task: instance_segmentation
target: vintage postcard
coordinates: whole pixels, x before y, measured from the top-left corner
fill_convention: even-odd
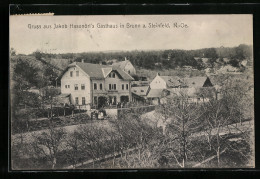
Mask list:
[[[52,14],[36,15],[10,15],[10,106],[11,112],[10,125],[10,158],[11,170],[112,169],[154,169],[209,168],[255,168],[254,118],[253,33],[253,14],[193,15],[120,15],[56,16]]]

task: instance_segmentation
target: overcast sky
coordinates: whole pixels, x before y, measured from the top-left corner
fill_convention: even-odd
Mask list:
[[[241,44],[253,45],[253,28],[251,15],[170,15],[148,16],[127,16],[10,16],[10,47],[12,47],[19,53],[28,54],[38,50],[54,53],[81,52],[106,51],[113,50],[147,50],[151,49],[155,50],[166,49],[194,49],[225,46],[223,47],[232,47]],[[147,28],[119,28],[120,23],[125,25],[126,23],[135,24],[145,24]],[[148,28],[148,23],[169,23],[171,28]],[[73,29],[68,27],[71,24],[94,24],[94,28]],[[97,28],[96,23],[118,25],[118,28]],[[173,22],[188,24],[188,28],[173,28]],[[54,24],[68,24],[67,29],[54,29]],[[41,25],[41,29],[29,29],[27,24],[36,25]],[[51,25],[52,29],[43,29],[43,25]]]

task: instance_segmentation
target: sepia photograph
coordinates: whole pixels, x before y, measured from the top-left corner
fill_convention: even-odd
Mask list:
[[[62,15],[47,14],[9,15],[9,49],[10,133],[10,160],[11,170],[17,171],[32,170],[144,169],[190,169],[255,168],[254,84],[253,27],[253,14],[245,14],[135,15]]]

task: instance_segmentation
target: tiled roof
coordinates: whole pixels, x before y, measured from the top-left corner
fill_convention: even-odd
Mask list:
[[[118,67],[122,69],[124,69],[126,65],[129,61],[130,60],[126,60],[118,62],[112,64],[113,67]]]
[[[124,80],[134,80],[134,78],[132,77],[127,73],[121,69],[116,67],[113,67],[112,69],[118,72]]]
[[[167,83],[165,84],[169,87],[177,87],[181,85],[182,84],[179,77],[169,76],[159,76]]]
[[[55,97],[55,99],[56,99],[58,103],[63,103],[64,104],[65,103],[70,104],[70,97],[69,99],[70,94],[61,94]]]
[[[164,93],[162,93],[164,89],[150,89],[150,90],[147,96],[148,98],[152,98],[159,97],[159,98],[163,96],[161,95]]]
[[[184,78],[183,80],[184,84],[186,84],[189,88],[193,87],[197,88],[199,87],[203,87],[207,79],[207,77],[194,77],[190,78]]]
[[[159,76],[166,82],[167,86],[167,87],[171,88],[176,87],[193,87],[197,88],[198,87],[203,87],[205,83],[208,78],[209,77],[197,77],[185,78],[181,78],[173,76]]]
[[[114,67],[103,65],[89,63],[75,62],[71,64],[67,67],[76,66],[77,66],[82,69],[85,73],[89,75],[91,79],[103,79],[113,70],[114,70],[123,78],[121,79],[128,80],[133,80],[133,78],[128,74],[119,68],[115,67]]]
[[[140,86],[136,87],[131,87],[131,92],[134,93],[139,96],[146,96],[149,88],[149,86]]]

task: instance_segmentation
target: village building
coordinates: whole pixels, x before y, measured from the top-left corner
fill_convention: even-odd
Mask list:
[[[64,70],[61,76],[61,93],[63,97],[66,96],[69,98],[70,103],[78,107],[89,109],[92,107],[100,108],[109,105],[116,105],[119,103],[128,103],[131,99],[131,82],[133,79],[129,74],[119,68],[115,66],[111,66],[96,64],[77,62],[73,62]]]
[[[114,67],[119,68],[125,72],[131,75],[131,76],[136,75],[136,70],[135,68],[130,61],[125,58],[125,60],[123,61],[116,62],[111,65]]]
[[[150,100],[153,104],[158,104],[162,103],[162,98],[165,98],[166,96],[173,95],[178,95],[182,92],[185,92],[189,97],[192,102],[208,101],[209,99],[208,97],[204,97],[202,93],[203,92],[202,88],[208,87],[213,88],[213,85],[208,77],[197,77],[185,78],[181,78],[174,76],[160,76],[158,73],[157,75],[152,81],[150,84],[150,89],[146,99]],[[200,91],[202,95],[202,99],[200,93]]]
[[[216,72],[219,73],[225,74],[230,73],[238,73],[240,71],[239,68],[234,67],[230,65],[227,65],[222,67]]]
[[[131,87],[132,97],[132,101],[135,102],[142,102],[144,103],[147,99],[147,95],[150,89],[150,87],[148,86],[138,86],[134,87]]]

